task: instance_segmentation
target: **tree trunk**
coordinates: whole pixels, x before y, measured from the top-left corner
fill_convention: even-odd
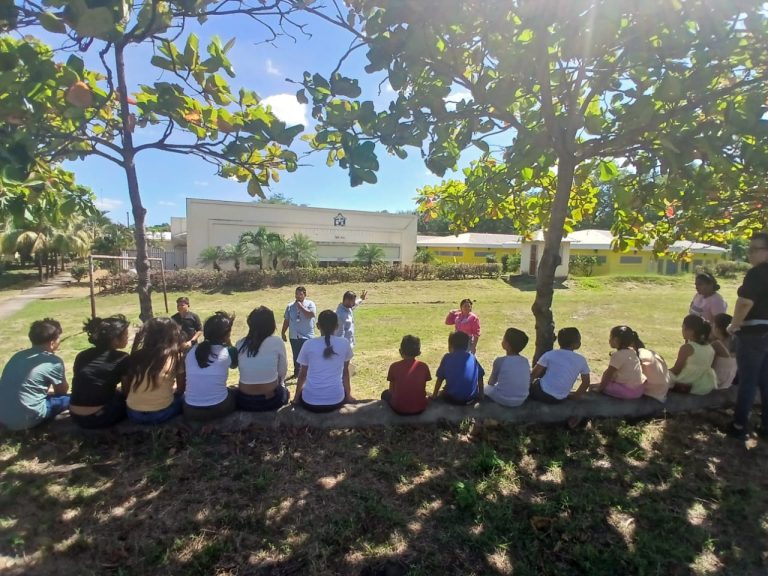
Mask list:
[[[43,257],[41,252],[36,252],[35,258],[37,263],[38,271],[38,280],[41,284],[44,280],[43,267]]]
[[[140,320],[145,321],[152,318],[153,314],[150,290],[150,265],[147,255],[147,244],[144,224],[146,211],[142,203],[134,159],[134,148],[130,123],[130,111],[127,96],[127,88],[124,57],[124,46],[120,44],[115,44],[115,53],[117,88],[120,104],[120,115],[122,123],[122,143],[123,167],[126,173],[129,195],[131,202],[134,221],[134,238],[136,246],[136,267],[138,283],[137,288],[140,307]]]
[[[555,328],[551,306],[553,299],[555,271],[559,263],[559,253],[575,170],[576,163],[572,157],[561,158],[558,165],[557,187],[550,218],[549,226],[545,233],[545,243],[543,253],[537,268],[536,295],[532,310],[535,318],[536,336],[536,345],[534,357],[534,362],[543,354],[552,349],[555,341]]]

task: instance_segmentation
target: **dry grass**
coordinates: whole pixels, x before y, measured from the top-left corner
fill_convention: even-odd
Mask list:
[[[452,427],[333,431],[300,429],[254,430],[230,435],[186,436],[171,428],[122,436],[98,435],[57,438],[43,431],[6,437],[0,455],[0,569],[5,574],[250,575],[561,574],[717,574],[760,575],[768,571],[768,493],[763,489],[768,466],[768,447],[760,445],[747,452],[712,429],[727,417],[713,413],[635,424],[601,421],[576,432],[541,426],[483,428],[468,422]]]

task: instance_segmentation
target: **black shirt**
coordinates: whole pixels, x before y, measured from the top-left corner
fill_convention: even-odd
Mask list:
[[[117,385],[125,373],[128,366],[128,354],[122,351],[91,348],[79,353],[74,360],[71,403],[78,406],[94,407],[108,404],[114,396]]]
[[[768,321],[768,262],[763,262],[750,269],[746,274],[742,284],[738,290],[738,296],[749,300],[754,303],[752,307],[744,319],[747,325],[742,326],[741,330],[745,332],[761,332],[768,331],[768,324],[759,324],[749,327],[748,322],[752,320]]]
[[[187,316],[182,317],[180,313],[175,314],[170,318],[181,326],[181,330],[185,337],[185,341],[189,341],[195,334],[203,329],[199,316],[192,312],[187,312]]]

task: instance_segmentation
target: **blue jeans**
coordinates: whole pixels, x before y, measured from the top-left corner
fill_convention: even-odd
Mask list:
[[[127,410],[127,414],[130,421],[139,424],[153,425],[160,424],[173,418],[182,413],[183,405],[183,394],[175,394],[172,403],[167,407],[161,410],[149,412],[136,411],[129,408]]]
[[[290,343],[292,351],[293,358],[294,376],[298,377],[300,366],[297,361],[300,352],[304,344],[308,340],[304,339],[298,339],[290,338]]]
[[[70,395],[48,395],[45,402],[46,404],[46,413],[43,420],[50,420],[54,418],[59,414],[69,409],[70,403]]]
[[[736,354],[739,380],[737,400],[734,417],[734,423],[740,427],[747,427],[749,420],[749,416],[758,390],[760,391],[762,404],[762,425],[764,429],[768,429],[768,332],[760,333],[737,333],[737,350]]]

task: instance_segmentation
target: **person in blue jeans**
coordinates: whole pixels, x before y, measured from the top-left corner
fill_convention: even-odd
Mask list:
[[[0,424],[12,430],[23,430],[32,428],[69,409],[70,398],[67,394],[69,386],[65,374],[65,368],[62,359],[54,354],[59,347],[62,330],[60,323],[53,319],[48,318],[32,322],[28,335],[33,347],[14,354],[6,364],[0,377]]]
[[[293,375],[286,379],[298,378],[300,366],[297,360],[303,345],[315,336],[316,306],[314,302],[306,298],[307,292],[305,286],[300,286],[295,289],[295,300],[286,307],[281,333],[283,342],[290,340],[293,359]]]
[[[450,403],[464,405],[472,403],[477,400],[482,400],[484,396],[483,381],[485,371],[470,350],[470,336],[463,332],[452,332],[448,339],[449,353],[444,355],[437,370],[437,379],[432,397],[438,397],[442,384],[446,383],[445,392],[440,396]]]
[[[762,422],[757,431],[760,438],[768,440],[768,349],[768,233],[754,233],[751,238],[748,253],[749,260],[752,267],[746,274],[742,284],[737,292],[738,298],[734,308],[732,320],[726,331],[736,336],[736,353],[738,380],[738,392],[734,418],[726,432],[730,436],[743,439],[749,431],[749,417],[758,389],[762,399]]]

